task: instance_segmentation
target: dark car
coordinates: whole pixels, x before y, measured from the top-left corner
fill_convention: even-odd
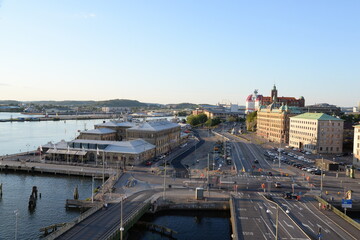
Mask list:
[[[270,176],[273,176],[272,172],[268,172],[269,177]]]
[[[285,199],[297,199],[298,195],[294,193],[294,194],[290,192],[285,192],[283,196]]]
[[[258,163],[260,162],[256,159],[255,158],[254,163],[258,164],[256,163]]]

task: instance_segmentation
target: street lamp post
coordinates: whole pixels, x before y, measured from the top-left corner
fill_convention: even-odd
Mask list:
[[[279,160],[278,158],[279,162],[279,170],[281,167],[281,138],[280,140],[280,146],[278,150],[279,152],[279,157],[278,155]]]
[[[278,234],[279,230],[279,206],[277,203],[276,212],[276,223],[275,227],[276,225],[275,234],[275,240],[278,240],[279,238],[279,232]],[[288,209],[285,211],[288,215],[289,214],[289,210]],[[270,212],[269,208],[268,210],[266,210],[267,213],[271,213]]]
[[[92,193],[91,198],[93,204],[94,198],[94,173],[92,176]]]
[[[324,164],[323,160],[324,160],[322,156],[321,172],[320,183],[320,198],[322,196],[323,188],[323,164]]]
[[[207,190],[210,198],[209,184],[209,165],[210,159],[209,161],[210,157],[209,152],[208,155],[208,160],[207,175]]]
[[[278,240],[278,227],[279,223],[278,225],[279,219],[279,207],[277,204],[276,217],[276,234],[275,239]]]
[[[164,160],[164,179],[163,186],[164,184],[163,189],[163,200],[165,200],[166,196],[166,168],[167,162],[165,157]]]
[[[121,199],[121,214],[120,229],[120,240],[123,240],[123,233],[124,229],[123,224],[123,196]]]

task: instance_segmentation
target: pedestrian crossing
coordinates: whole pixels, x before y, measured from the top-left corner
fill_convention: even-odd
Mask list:
[[[240,174],[236,177],[239,178],[246,179],[250,178],[255,179],[264,179],[275,180],[273,179],[280,180],[289,180],[289,177],[281,176],[268,176],[260,175],[260,176],[248,174],[246,173],[242,174]]]

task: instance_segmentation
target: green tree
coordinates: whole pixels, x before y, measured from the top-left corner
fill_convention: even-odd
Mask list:
[[[217,125],[221,123],[221,122],[220,118],[216,118],[212,119],[208,119],[205,123],[206,126],[208,127],[212,127]]]
[[[207,115],[203,113],[202,113],[198,115],[197,115],[199,123],[201,123],[201,124],[206,122],[208,119]]]
[[[256,130],[257,118],[257,111],[250,113],[246,116],[246,122],[247,130],[250,131],[254,131]]]
[[[199,120],[198,120],[197,116],[193,115],[189,115],[187,118],[187,123],[193,126],[195,126],[199,124]]]

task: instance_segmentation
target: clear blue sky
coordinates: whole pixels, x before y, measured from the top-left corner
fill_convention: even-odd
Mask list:
[[[27,100],[102,100],[119,98],[134,99],[144,102],[169,103],[191,102],[213,104],[225,100],[244,105],[245,99],[255,89],[259,89],[259,93],[269,97],[274,82],[281,96],[305,97],[307,104],[327,102],[341,106],[356,106],[360,100],[360,1],[318,0],[284,0],[280,1],[264,0],[219,0],[215,1],[205,0],[136,0],[118,1],[64,0],[60,1],[42,0],[0,0],[0,99]]]

